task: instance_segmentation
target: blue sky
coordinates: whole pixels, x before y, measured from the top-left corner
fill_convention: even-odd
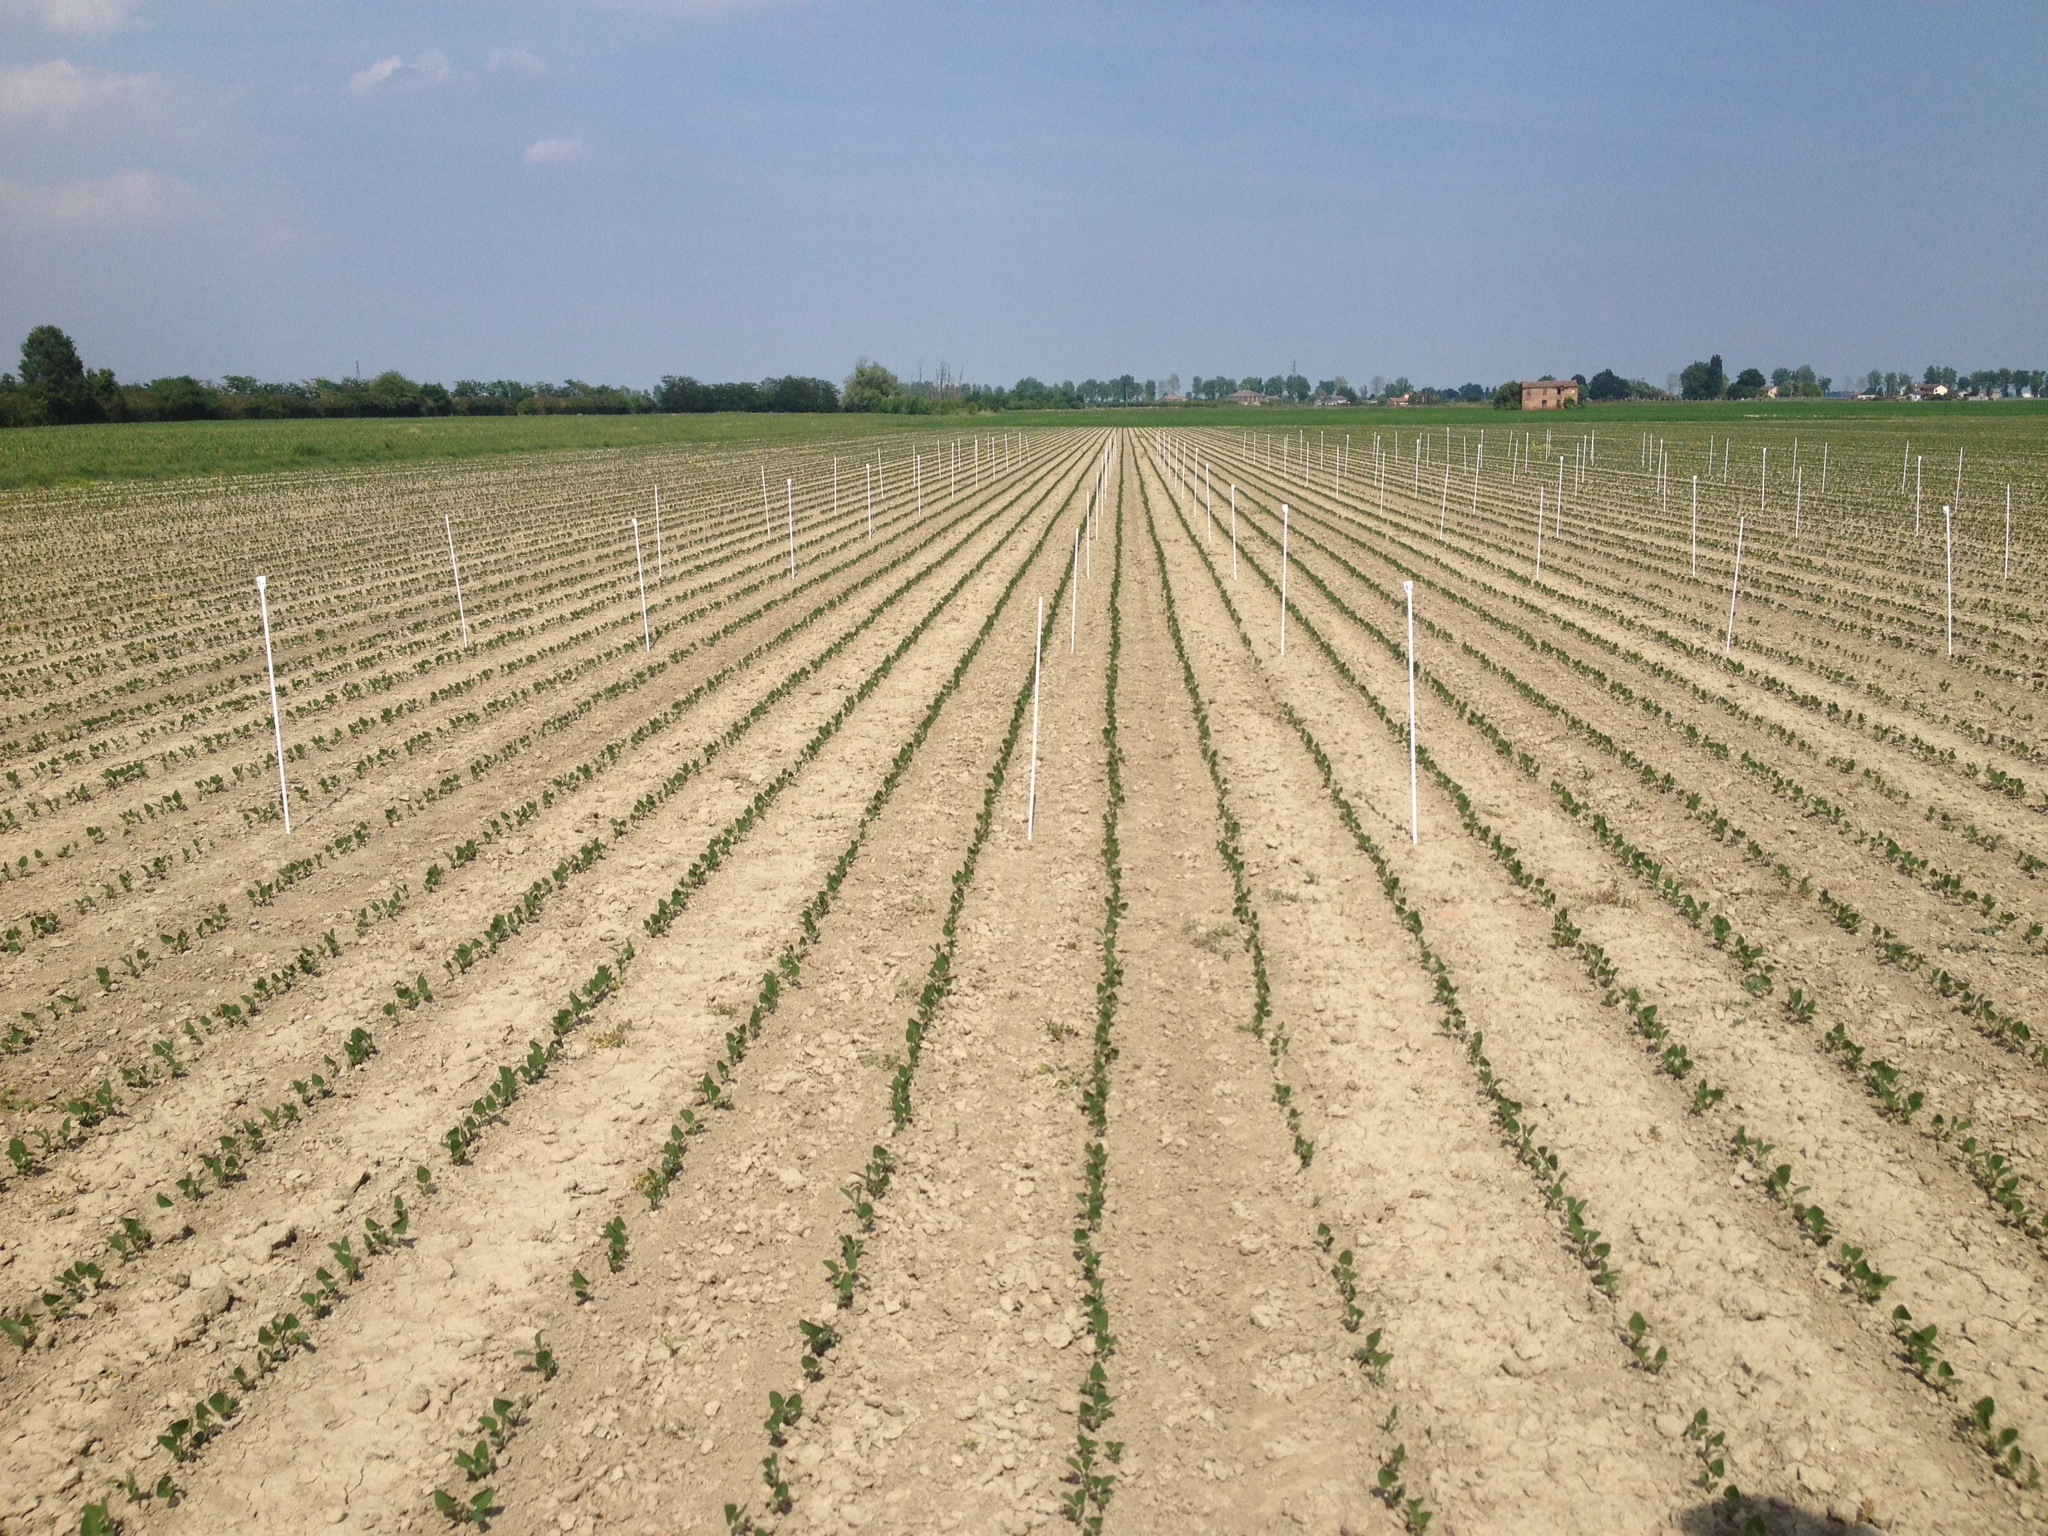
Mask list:
[[[1734,368],[1811,362],[1824,372],[2043,364],[2048,357],[2048,9],[2038,5],[1339,6],[773,3],[0,0],[0,350],[49,320],[126,379],[175,372],[291,378],[396,367],[418,378],[573,378],[645,385],[670,372],[720,379],[797,372],[841,379],[864,354],[911,376],[945,365],[977,381],[1286,371],[1450,383],[1612,368],[1656,381],[1714,350]]]

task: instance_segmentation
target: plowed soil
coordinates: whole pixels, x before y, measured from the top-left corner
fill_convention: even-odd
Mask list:
[[[1830,491],[1757,513],[1713,481],[1701,547],[1665,463],[1700,446],[1549,444],[1496,430],[1483,459],[1471,440],[1067,430],[601,454],[16,496],[0,758],[6,1166],[0,1177],[0,1532],[537,1531],[2030,1531],[2048,1520],[2032,1456],[2048,1444],[2047,767],[2038,719],[2048,597],[2027,520],[2011,575],[1973,534],[1949,636],[1939,529],[1911,537],[1881,436],[1835,449]]]

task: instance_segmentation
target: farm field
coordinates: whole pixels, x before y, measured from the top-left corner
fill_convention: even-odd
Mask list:
[[[2048,1411],[2048,485],[2032,417],[1398,417],[1340,426],[904,428],[9,492],[0,740],[0,1531],[636,1531],[1979,1532],[2041,1529]],[[266,576],[277,735],[254,577]]]

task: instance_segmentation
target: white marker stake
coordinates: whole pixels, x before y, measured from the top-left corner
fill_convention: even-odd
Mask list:
[[[459,569],[452,537],[452,525],[447,514],[444,514],[444,531],[447,536],[455,594],[458,606],[458,615],[461,632],[461,647],[466,651],[469,643],[469,639],[459,577]]]
[[[1760,474],[1760,487],[1759,502],[1760,518],[1765,508],[1765,499],[1767,488],[1768,462],[1768,450],[1767,445],[1762,451]]]
[[[1953,588],[1952,507],[1945,503],[1944,508],[1945,542],[1945,563],[1947,592],[1945,625],[1947,652],[1948,658],[1953,659]]]
[[[663,545],[659,489],[657,484],[653,491],[654,509],[654,518],[657,546],[657,584],[661,583],[663,572]]]
[[[1280,586],[1280,608],[1279,653],[1283,658],[1285,654],[1288,575],[1288,545],[1289,511],[1287,504],[1283,504],[1283,533],[1282,578]]]
[[[1231,524],[1232,580],[1236,581],[1238,577],[1236,510],[1235,484],[1230,487]]]
[[[793,509],[793,479],[786,479],[786,506],[787,510],[790,566],[790,576],[793,582],[796,578],[796,562],[794,542]]]
[[[1916,537],[1921,533],[1921,513],[1924,471],[1924,456],[1915,456],[1915,522],[1914,527]]]
[[[1072,587],[1070,595],[1070,655],[1074,654],[1076,641],[1078,595],[1081,555],[1081,534],[1078,526],[1074,538]]]
[[[1451,475],[1447,450],[1446,462],[1444,478],[1440,500],[1440,515],[1439,532],[1440,542],[1443,537],[1445,529],[1445,521],[1447,510],[1448,492]]]
[[[1696,473],[1692,478],[1691,535],[1691,575],[1697,578],[1697,534],[1699,477]]]
[[[632,524],[636,555],[636,568],[643,613],[643,633],[644,651],[651,653],[651,627],[649,623],[644,578],[644,564],[642,559],[638,520],[634,517]]]
[[[1027,842],[1032,841],[1035,827],[1035,792],[1039,721],[1039,699],[1042,655],[1043,597],[1039,597],[1037,606],[1038,620],[1034,643],[1034,678],[1030,783],[1027,807]]]
[[[1541,556],[1545,503],[1547,488],[1539,486],[1539,505],[1536,534],[1535,559],[1533,582],[1540,582]]]
[[[1795,469],[1795,540],[1801,536],[1801,517],[1803,502],[1803,468]]]
[[[280,717],[277,702],[270,630],[267,608],[267,577],[259,574],[255,579],[258,593],[265,639],[266,664],[273,718],[274,743],[279,771],[281,806],[285,833],[290,836],[291,820],[282,746]]]
[[[1820,493],[1824,495],[1826,491],[1829,463],[1829,445],[1824,444],[1823,455],[1823,464],[1819,489]]]
[[[872,533],[873,465],[864,466],[866,473],[866,508],[867,538],[871,541]]]
[[[1963,450],[1959,447],[1958,454],[1958,465],[1955,490],[1952,500],[1955,507],[1960,507],[1963,472]]]
[[[1740,563],[1743,544],[1744,519],[1739,518],[1738,527],[1738,540],[1736,545],[1727,633],[1724,643],[1724,659],[1732,650],[1732,640],[1739,586]]]
[[[1404,580],[1403,584],[1407,605],[1407,654],[1411,820],[1411,845],[1419,844],[1419,809],[1416,768],[1417,758],[1413,610],[1413,580]]]

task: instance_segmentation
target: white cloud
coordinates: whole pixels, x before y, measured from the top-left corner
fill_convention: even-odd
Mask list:
[[[193,186],[177,178],[142,170],[127,170],[108,177],[61,183],[24,183],[0,178],[0,223],[24,222],[32,228],[117,228],[159,223],[190,207],[196,196]]]
[[[382,90],[416,89],[438,85],[450,78],[450,69],[446,54],[430,49],[408,62],[402,56],[394,55],[377,61],[352,75],[347,84],[348,92],[359,95],[369,95]]]
[[[58,120],[87,105],[130,91],[146,83],[143,77],[128,77],[81,69],[64,59],[25,67],[0,66],[0,126],[17,126],[40,119]]]
[[[587,142],[575,139],[549,138],[536,141],[527,147],[523,155],[524,163],[530,166],[542,167],[566,165],[580,161],[590,156],[591,147]]]
[[[488,57],[487,68],[491,73],[501,73],[526,78],[539,78],[549,73],[546,61],[525,49],[494,49]]]
[[[0,0],[0,12],[28,13],[38,17],[49,31],[102,39],[128,24],[132,13],[140,8],[141,0]]]

